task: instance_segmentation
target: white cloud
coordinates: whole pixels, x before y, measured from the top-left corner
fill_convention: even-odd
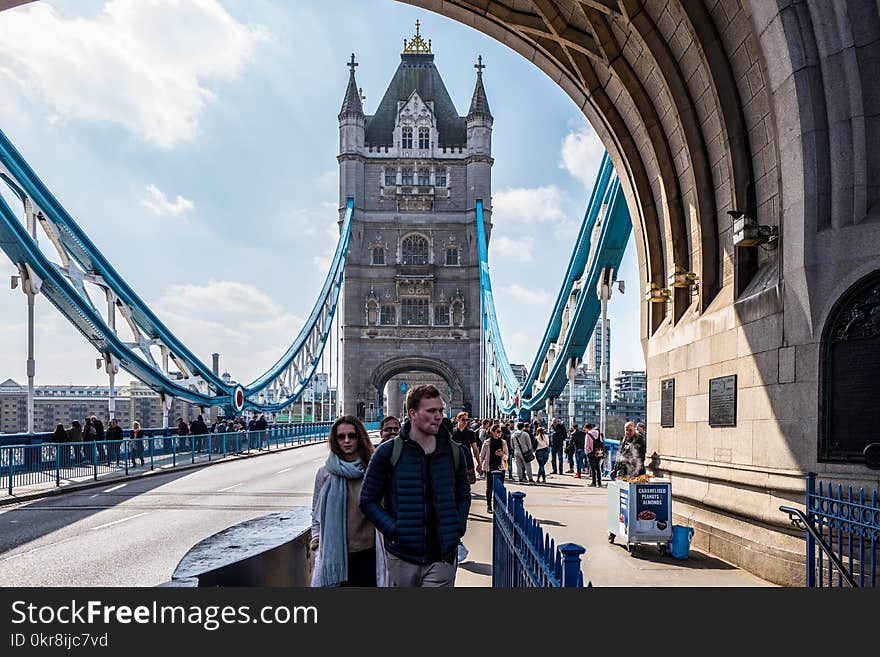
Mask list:
[[[212,280],[203,285],[190,284],[170,286],[164,296],[149,305],[175,335],[206,363],[210,363],[210,353],[217,352],[221,354],[221,369],[229,371],[238,381],[248,383],[273,365],[290,345],[304,324],[303,319],[287,311],[269,295],[252,285],[231,281]]]
[[[236,313],[248,318],[278,315],[282,309],[273,301],[269,295],[252,285],[231,281],[210,280],[206,285],[190,284],[172,284],[167,291],[156,303],[157,307],[170,309],[176,312],[183,310],[197,314],[201,317],[216,317],[224,320],[231,313]]]
[[[562,206],[566,201],[566,194],[556,186],[547,186],[536,188],[513,188],[501,190],[493,194],[493,221],[500,220],[506,222],[518,222],[530,224],[557,221],[563,221],[567,218]]]
[[[502,235],[493,235],[490,240],[489,247],[490,262],[497,259],[501,259],[519,262],[530,262],[534,261],[535,240],[533,237],[524,235],[516,238],[513,238]]]
[[[552,294],[545,290],[537,288],[525,288],[517,284],[512,284],[500,288],[499,292],[510,297],[516,302],[531,305],[548,307],[553,302],[554,298]]]
[[[569,133],[563,140],[562,145],[560,166],[582,182],[587,189],[592,189],[605,149],[593,130],[589,125],[584,125],[577,130]]]
[[[148,196],[140,201],[143,205],[155,213],[161,216],[170,216],[179,217],[187,213],[192,211],[195,207],[194,203],[190,200],[178,195],[173,203],[169,201],[165,193],[152,184],[147,187]]]
[[[55,122],[70,119],[117,123],[138,137],[165,149],[196,138],[201,112],[217,97],[207,83],[236,79],[252,56],[256,45],[266,37],[262,30],[237,23],[217,0],[109,0],[95,18],[67,18],[45,1],[5,13],[0,24],[0,73],[49,106],[48,116]]]

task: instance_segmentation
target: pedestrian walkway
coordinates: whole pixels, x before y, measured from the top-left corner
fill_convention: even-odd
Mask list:
[[[609,544],[606,524],[607,488],[591,488],[586,479],[576,479],[567,475],[548,475],[547,484],[525,485],[506,482],[507,491],[525,493],[524,506],[558,544],[569,542],[580,544],[587,550],[582,557],[584,580],[598,587],[763,587],[774,585],[728,563],[691,549],[688,559],[682,560],[660,555],[656,547],[648,545],[638,547],[635,556],[631,556],[623,544]],[[456,583],[458,587],[491,587],[492,517],[485,510],[485,480],[478,480],[472,488],[473,499],[467,533],[464,542],[469,551],[467,558],[459,567]]]

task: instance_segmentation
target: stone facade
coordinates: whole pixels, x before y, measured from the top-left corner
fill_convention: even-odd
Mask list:
[[[349,85],[340,115],[340,209],[353,197],[355,209],[342,298],[343,326],[342,363],[344,411],[369,418],[372,408],[382,408],[385,385],[393,379],[397,386],[406,372],[430,373],[446,383],[440,388],[449,398],[452,412],[475,409],[479,398],[480,328],[480,291],[475,209],[477,198],[485,201],[487,222],[491,222],[491,142],[492,120],[482,83],[482,66],[478,67],[477,85],[467,117],[459,117],[434,64],[434,55],[423,45],[404,52],[398,69],[374,116],[364,115],[352,61]],[[385,413],[399,414],[400,400],[396,390],[389,391]]]

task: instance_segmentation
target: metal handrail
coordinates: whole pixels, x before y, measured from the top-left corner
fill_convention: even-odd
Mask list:
[[[856,589],[857,586],[852,576],[818,531],[814,528],[812,524],[802,511],[792,507],[784,506],[780,506],[779,510],[787,513],[793,526],[799,529],[807,531],[813,538],[827,556],[829,560],[837,569],[841,576],[848,586]]]

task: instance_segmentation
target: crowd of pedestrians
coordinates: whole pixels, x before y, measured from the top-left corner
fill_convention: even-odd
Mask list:
[[[144,459],[146,434],[138,421],[133,421],[126,438],[116,418],[110,418],[106,431],[102,421],[94,414],[81,421],[72,419],[69,429],[59,422],[52,434],[51,442],[58,444],[68,444],[65,461],[68,466],[91,464],[94,458],[99,463],[120,465],[127,455],[133,467],[145,464]],[[184,452],[193,449],[198,452],[205,451],[209,444],[211,434],[230,434],[266,431],[270,426],[265,416],[261,414],[248,420],[242,417],[226,418],[221,417],[208,426],[201,414],[193,420],[187,421],[179,417],[173,433],[177,440],[177,449]],[[164,452],[166,448],[164,435],[156,438],[158,450]],[[264,434],[256,433],[259,437],[259,447],[263,448]],[[218,452],[223,450],[215,441],[212,449]]]

